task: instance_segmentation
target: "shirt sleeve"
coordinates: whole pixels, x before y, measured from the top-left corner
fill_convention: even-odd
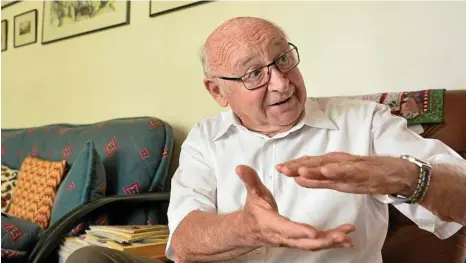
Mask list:
[[[208,153],[205,149],[206,144],[199,125],[193,128],[188,135],[181,148],[179,166],[171,180],[171,190],[169,206],[167,214],[170,233],[165,253],[170,260],[174,261],[174,256],[171,244],[172,235],[182,220],[192,211],[196,210],[210,212],[214,212],[217,210],[216,205],[216,178],[212,167],[209,162]]]
[[[398,157],[403,154],[407,154],[428,162],[432,164],[448,164],[455,165],[466,177],[466,161],[457,153],[439,140],[435,139],[424,138],[407,128],[407,120],[401,117],[392,115],[389,107],[378,103],[375,108],[372,125],[372,134],[373,138],[372,153],[375,155],[385,155]],[[442,239],[446,239],[458,231],[462,227],[460,224],[452,222],[444,222],[427,209],[417,204],[393,204],[399,211],[409,218],[422,229],[426,230],[433,233],[438,237]],[[384,203],[393,203],[392,199],[385,195],[374,195],[374,198]]]

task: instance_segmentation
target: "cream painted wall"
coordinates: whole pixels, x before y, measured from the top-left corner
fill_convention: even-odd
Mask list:
[[[299,47],[302,59],[300,67],[305,78],[309,96],[346,95],[431,88],[466,89],[466,2],[286,2],[249,1],[245,2],[214,2],[153,18],[148,17],[148,2],[133,2],[131,6],[131,25],[121,27],[45,45],[39,44],[42,21],[42,2],[22,2],[3,9],[2,18],[10,21],[8,50],[1,55],[2,92],[1,107],[2,127],[24,127],[58,122],[89,123],[119,117],[149,115],[159,117],[169,122],[174,127],[178,153],[180,144],[194,123],[204,117],[217,113],[221,110],[202,87],[202,71],[198,55],[203,42],[210,32],[223,21],[234,16],[258,16],[273,20],[287,32],[291,41]],[[12,36],[13,16],[34,8],[39,10],[39,43],[15,49]]]

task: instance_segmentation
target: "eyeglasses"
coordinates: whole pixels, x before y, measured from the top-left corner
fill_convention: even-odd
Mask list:
[[[247,90],[253,90],[261,87],[269,83],[271,77],[270,70],[270,66],[274,65],[282,74],[286,74],[295,68],[299,64],[300,60],[299,56],[298,49],[294,44],[288,43],[291,49],[281,55],[275,60],[269,64],[249,71],[240,77],[227,77],[217,76],[216,78],[227,80],[237,81],[241,81]]]

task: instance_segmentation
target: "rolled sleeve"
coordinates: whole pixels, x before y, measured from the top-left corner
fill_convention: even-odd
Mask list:
[[[455,166],[466,175],[466,162],[459,154],[437,139],[428,139],[423,137],[408,129],[406,119],[392,115],[388,106],[376,104],[372,126],[373,144],[372,150],[374,155],[385,155],[398,157],[402,154],[408,154],[420,159],[425,160],[433,164],[450,164]],[[429,210],[417,204],[393,204],[397,209],[421,228],[434,234],[441,239],[446,239],[458,231],[463,226],[454,222],[445,222],[441,220]],[[384,203],[392,203],[393,201],[386,195],[373,195],[374,198]]]
[[[200,128],[196,125],[190,132],[187,138],[181,148],[179,166],[174,175],[171,182],[171,190],[170,201],[167,215],[168,217],[170,233],[166,249],[166,255],[170,260],[174,260],[173,250],[171,246],[171,242],[172,236],[181,221],[191,212],[196,210],[201,211],[212,212],[216,212],[216,178],[208,157],[207,151],[204,150],[205,144]]]

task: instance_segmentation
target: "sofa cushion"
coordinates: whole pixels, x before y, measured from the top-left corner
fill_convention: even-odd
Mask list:
[[[62,182],[57,192],[51,216],[50,224],[53,224],[63,216],[75,208],[89,202],[105,196],[106,180],[106,176],[104,168],[99,155],[95,149],[93,141],[89,141],[85,145]]]
[[[13,198],[8,214],[39,224],[44,229],[48,227],[52,208],[56,192],[65,172],[66,165],[66,161],[57,162],[45,160],[30,156],[27,156],[20,168],[21,175],[18,179],[17,185],[14,191]]]
[[[1,168],[1,204],[2,212],[7,212],[11,203],[13,194],[13,190],[16,186],[17,179],[18,177],[19,172],[20,171],[9,168],[8,166],[2,165]]]
[[[21,251],[3,248],[1,248],[1,257],[3,262],[13,263],[26,263],[28,255],[26,251]]]
[[[13,216],[2,213],[1,222],[2,229],[1,230],[1,237],[2,259],[13,259],[17,258],[22,257],[33,249],[36,243],[43,231],[39,225],[23,219]]]

